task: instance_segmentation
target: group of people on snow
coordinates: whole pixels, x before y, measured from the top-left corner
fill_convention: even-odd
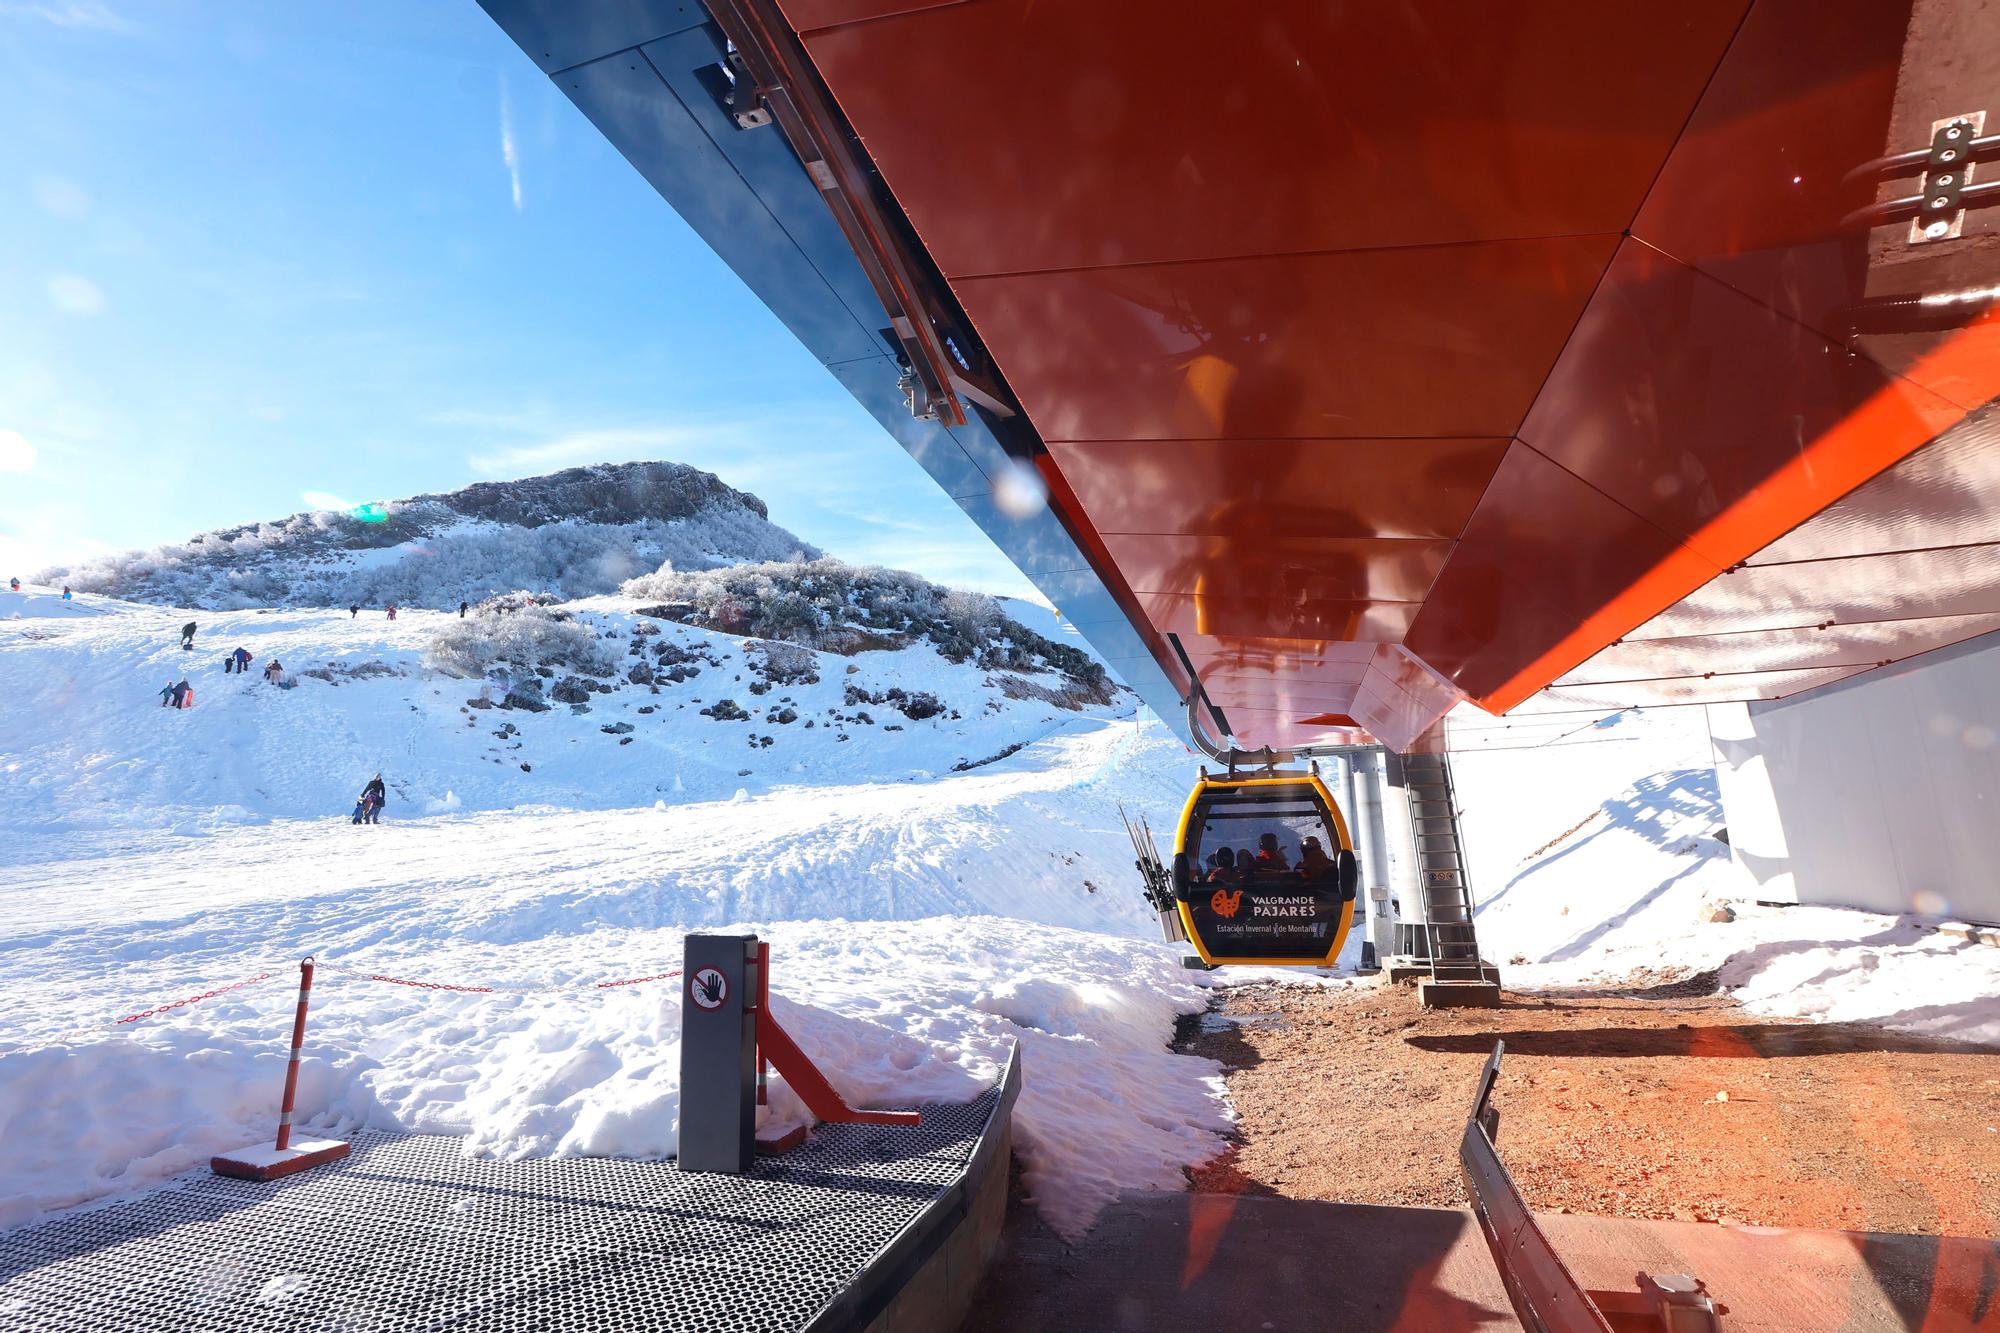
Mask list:
[[[194,706],[194,690],[187,677],[177,682],[169,680],[160,692],[163,707],[185,709]],[[224,661],[224,674],[249,674],[255,656],[240,645],[226,655]],[[274,657],[267,664],[261,674],[267,683],[284,688],[287,684],[284,668],[280,661]],[[191,621],[181,627],[181,646],[183,650],[191,650],[198,626],[196,622]]]
[[[10,591],[17,593],[21,592],[23,586],[19,577],[12,577],[9,581]],[[73,601],[73,595],[70,586],[66,584],[62,587],[61,598],[66,602]]]

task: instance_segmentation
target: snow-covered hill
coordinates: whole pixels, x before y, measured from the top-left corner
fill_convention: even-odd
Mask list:
[[[42,857],[50,834],[71,841],[137,828],[184,831],[346,813],[369,775],[380,771],[389,787],[388,817],[539,807],[602,809],[679,805],[798,785],[916,783],[937,774],[978,771],[999,756],[1077,722],[1129,715],[1131,703],[1093,704],[1074,697],[1075,676],[1037,660],[1006,670],[949,660],[927,641],[846,656],[694,627],[646,614],[644,601],[615,597],[459,619],[455,613],[301,610],[207,613],[160,609],[89,596],[65,603],[48,593],[0,594],[0,696],[12,700],[3,724],[15,737],[0,809],[20,836],[0,861]],[[554,615],[598,654],[588,669],[494,658],[471,680],[434,669],[439,643],[498,642]],[[163,708],[160,689],[185,678],[195,687],[193,708]],[[224,673],[224,656],[241,646],[253,659],[248,674]],[[198,627],[193,651],[180,648],[180,627],[191,618]],[[276,659],[292,688],[273,686],[262,673]]]
[[[557,473],[335,511],[323,510],[197,535],[190,540],[43,571],[35,582],[154,604],[210,609],[286,606],[445,607],[518,588],[549,590],[570,598],[609,593],[625,580],[669,562],[682,569],[815,555],[817,550],[769,520],[764,502],[696,468],[663,461],[573,467]]]

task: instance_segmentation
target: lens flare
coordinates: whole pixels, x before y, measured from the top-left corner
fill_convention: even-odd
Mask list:
[[[1010,458],[991,479],[992,492],[999,508],[1007,516],[1018,519],[1030,517],[1045,509],[1048,501],[1047,485],[1033,466]]]

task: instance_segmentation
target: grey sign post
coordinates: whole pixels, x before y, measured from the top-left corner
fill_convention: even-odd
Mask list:
[[[678,1167],[682,1170],[739,1174],[751,1169],[755,1150],[755,1015],[748,1006],[755,989],[757,936],[689,934],[685,939]]]

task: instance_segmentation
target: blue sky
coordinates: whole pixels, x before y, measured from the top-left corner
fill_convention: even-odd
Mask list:
[[[773,519],[842,557],[909,567],[940,581],[1026,595],[1030,586],[470,0],[142,0],[0,0],[0,378],[0,577],[107,548],[138,547],[331,503],[391,498],[592,462],[661,457],[701,466],[767,500]]]

